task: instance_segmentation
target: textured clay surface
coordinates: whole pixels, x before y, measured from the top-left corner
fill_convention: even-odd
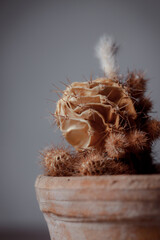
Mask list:
[[[106,240],[160,240],[160,175],[142,175],[106,176],[74,177],[55,177],[39,176],[37,179],[35,184],[37,196],[40,208],[43,213],[49,228],[51,239],[60,240],[97,240],[101,239]]]

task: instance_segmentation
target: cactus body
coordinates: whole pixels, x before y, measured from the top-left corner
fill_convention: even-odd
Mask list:
[[[119,174],[146,173],[150,173],[154,172],[152,154],[152,143],[160,137],[160,121],[151,118],[149,115],[152,109],[152,102],[145,94],[147,81],[142,72],[129,72],[123,84],[122,79],[118,73],[118,68],[116,64],[115,57],[117,50],[117,46],[112,39],[104,36],[100,41],[96,49],[97,56],[100,60],[103,71],[104,69],[105,77],[99,78],[85,82],[74,82],[67,86],[57,104],[54,116],[56,120],[57,124],[66,140],[76,149],[74,156],[66,150],[62,148],[55,148],[53,147],[42,152],[42,162],[48,175],[55,176],[84,175]]]
[[[125,163],[121,161],[117,161],[116,159],[101,155],[99,153],[95,152],[90,152],[92,153],[88,153],[87,156],[81,158],[80,161],[78,168],[79,170],[79,174],[82,175],[105,175],[126,174],[134,174],[135,172],[135,170],[130,165]]]
[[[103,175],[105,173],[106,169],[106,159],[98,153],[93,153],[95,152],[88,154],[80,159],[80,164],[79,162],[78,168],[81,176],[82,175]]]
[[[74,175],[73,161],[74,162],[75,162],[72,156],[68,151],[63,148],[59,148],[52,146],[51,147],[44,149],[41,153],[42,164],[44,168],[45,172],[48,176],[67,176]]]

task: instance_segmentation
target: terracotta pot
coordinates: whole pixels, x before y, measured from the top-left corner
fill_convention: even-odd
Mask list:
[[[47,222],[50,234],[52,240],[120,240],[160,240],[160,174],[155,175],[128,175],[106,176],[80,177],[56,177],[38,176],[35,184],[37,197],[41,211],[42,211]]]

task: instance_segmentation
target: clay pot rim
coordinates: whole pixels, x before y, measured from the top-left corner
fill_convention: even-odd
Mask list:
[[[41,175],[38,176],[35,183],[35,187],[41,189],[71,189],[84,189],[88,188],[93,189],[97,188],[118,189],[123,189],[127,190],[132,189],[160,189],[160,174],[148,174],[146,175],[113,175],[91,176],[68,176],[56,177]]]

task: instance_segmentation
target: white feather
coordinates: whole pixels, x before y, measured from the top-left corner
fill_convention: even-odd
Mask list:
[[[101,67],[104,72],[108,77],[113,75],[118,71],[118,67],[116,65],[115,55],[116,55],[118,48],[114,41],[112,37],[110,37],[105,35],[101,37],[95,49],[96,53],[96,56],[99,58]]]

